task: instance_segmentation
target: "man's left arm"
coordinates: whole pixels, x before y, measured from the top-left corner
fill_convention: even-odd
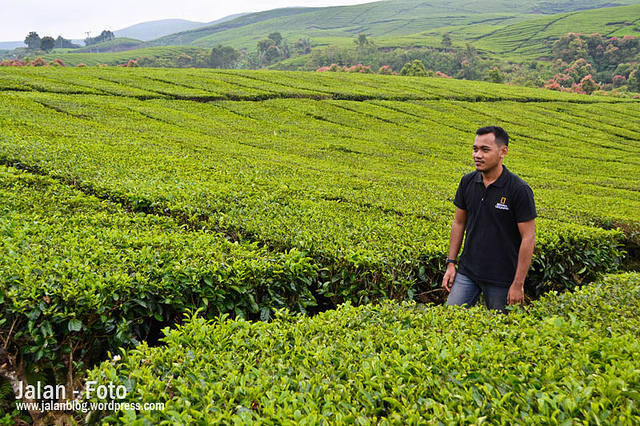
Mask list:
[[[510,305],[524,303],[524,282],[531,263],[533,253],[535,244],[535,219],[524,222],[519,222],[517,225],[522,239],[519,250],[517,267],[513,281],[508,291],[507,302]]]

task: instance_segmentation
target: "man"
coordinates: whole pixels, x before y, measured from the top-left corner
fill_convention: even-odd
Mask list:
[[[482,291],[487,308],[505,312],[506,305],[521,304],[524,300],[524,281],[530,265],[535,242],[535,219],[537,215],[532,191],[526,182],[508,170],[503,164],[503,160],[508,151],[509,136],[502,128],[495,126],[478,128],[473,146],[473,155],[476,171],[462,177],[454,199],[456,211],[451,230],[449,256],[442,285],[449,293],[447,304],[473,306]],[[466,230],[466,237],[458,271],[454,265]]]

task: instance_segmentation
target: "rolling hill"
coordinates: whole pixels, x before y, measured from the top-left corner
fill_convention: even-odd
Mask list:
[[[166,19],[139,23],[116,31],[114,32],[117,37],[124,37],[137,39],[146,41],[164,36],[172,33],[190,30],[207,24],[203,22],[197,22],[180,19]]]
[[[281,32],[284,37],[292,41],[300,37],[311,37],[315,45],[349,43],[357,33],[364,33],[374,38],[382,46],[400,45],[398,38],[411,44],[424,43],[424,32],[437,30],[438,35],[446,27],[461,35],[460,39],[471,39],[489,35],[500,28],[513,26],[540,16],[561,13],[574,13],[581,10],[632,4],[638,4],[638,0],[628,0],[614,3],[602,1],[539,2],[535,1],[515,2],[496,0],[478,1],[470,3],[460,0],[449,2],[438,1],[403,0],[399,1],[383,1],[350,6],[311,8],[287,8],[249,14],[225,22],[173,34],[150,41],[149,45],[191,45],[209,47],[219,44],[230,45],[237,48],[255,48],[256,41],[275,31]],[[497,43],[489,40],[489,45]]]
[[[147,41],[169,35],[174,33],[192,30],[200,27],[218,24],[243,16],[243,13],[230,15],[210,22],[199,22],[180,19],[169,19],[144,22],[121,29],[114,32],[117,37],[121,37],[132,38]]]
[[[569,32],[598,33],[609,36],[640,35],[640,5],[626,6],[560,14],[508,25],[491,33],[470,39],[479,47],[498,53],[521,56],[538,56],[543,55],[550,51],[553,42]]]

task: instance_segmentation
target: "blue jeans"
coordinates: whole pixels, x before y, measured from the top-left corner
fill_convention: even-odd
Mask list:
[[[507,312],[505,310],[509,288],[479,282],[475,282],[468,277],[457,272],[451,290],[447,299],[447,305],[454,305],[470,307],[475,305],[481,292],[484,296],[485,302],[487,308],[497,310],[501,312]]]

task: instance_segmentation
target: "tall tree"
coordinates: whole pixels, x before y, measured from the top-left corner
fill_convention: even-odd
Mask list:
[[[283,38],[281,34],[278,32],[274,32],[270,34],[269,34],[268,38],[274,41],[274,42],[276,46],[280,46],[281,43]]]
[[[58,48],[76,48],[81,47],[78,45],[73,43],[71,40],[63,38],[62,36],[58,36],[55,41],[55,47]]]
[[[55,46],[55,41],[52,37],[48,36],[46,36],[41,39],[40,46],[41,49],[47,52],[50,52]]]
[[[24,42],[28,47],[30,49],[36,49],[40,48],[40,46],[41,40],[39,35],[35,32],[29,32],[24,41]]]
[[[260,53],[263,54],[272,46],[276,46],[274,41],[273,40],[273,39],[268,38],[266,39],[260,40],[257,45],[257,48]]]
[[[108,30],[103,30],[100,35],[92,38],[93,37],[88,37],[85,39],[85,43],[87,46],[111,40],[115,38],[115,34],[112,31]]]
[[[209,61],[210,65],[214,68],[234,68],[240,56],[239,52],[232,47],[228,46],[217,45],[219,46],[212,48]]]
[[[444,33],[442,36],[442,46],[447,49],[451,48],[452,46],[452,41],[451,37],[449,33]]]
[[[640,92],[640,66],[631,72],[628,81],[628,86],[629,90],[636,92]]]
[[[312,48],[311,44],[311,40],[308,38],[299,38],[295,43],[294,47],[297,54],[300,55],[311,53]]]
[[[359,48],[363,48],[373,44],[373,42],[367,38],[366,34],[362,33],[358,33],[358,37],[354,42]]]

